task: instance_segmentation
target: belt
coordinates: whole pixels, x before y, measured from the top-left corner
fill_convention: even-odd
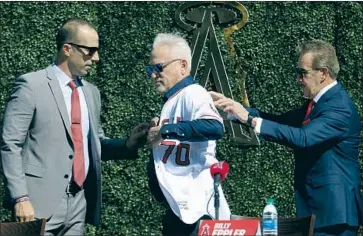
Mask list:
[[[66,193],[69,194],[73,194],[73,195],[77,193],[82,190],[83,190],[83,186],[79,187],[75,182],[71,180],[69,184],[67,185],[66,189]]]

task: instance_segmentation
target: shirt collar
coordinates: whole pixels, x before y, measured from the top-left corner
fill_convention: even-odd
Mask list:
[[[335,80],[334,82],[326,86],[322,89],[320,91],[314,98],[315,99],[313,99],[316,104],[320,98],[330,89],[336,85],[337,85],[337,81]]]
[[[191,75],[189,75],[182,80],[177,83],[167,92],[165,94],[163,98],[164,103],[165,102],[171,97],[177,93],[177,92],[186,87],[193,84],[197,83],[193,78]]]
[[[67,87],[69,82],[72,80],[69,76],[64,73],[59,67],[54,64],[52,64],[52,68],[55,75],[59,82],[62,87]],[[82,85],[78,77],[75,81],[77,86],[78,87]]]

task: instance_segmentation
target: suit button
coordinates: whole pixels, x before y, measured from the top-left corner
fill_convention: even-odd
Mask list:
[[[73,155],[69,155],[69,159],[73,159]]]
[[[66,179],[70,176],[67,174],[65,174],[64,177]]]

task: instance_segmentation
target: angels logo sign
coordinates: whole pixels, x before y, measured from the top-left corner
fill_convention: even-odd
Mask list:
[[[202,228],[202,232],[201,232],[197,235],[206,236],[210,235],[210,231],[209,230],[210,226],[207,224],[205,224]]]
[[[200,225],[198,235],[205,236],[261,236],[260,223],[258,219],[247,219],[245,220],[221,220],[217,221],[213,220],[203,220]]]

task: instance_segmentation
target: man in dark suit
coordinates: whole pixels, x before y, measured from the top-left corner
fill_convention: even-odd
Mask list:
[[[23,75],[16,79],[5,112],[2,130],[1,145],[1,159],[6,188],[12,200],[16,219],[21,222],[43,217],[47,218],[46,229],[46,235],[83,235],[85,221],[98,226],[100,220],[101,208],[101,160],[137,157],[137,148],[145,143],[149,125],[144,123],[135,127],[128,139],[108,139],[104,134],[100,120],[101,106],[100,93],[97,87],[80,78],[86,75],[93,63],[99,60],[98,50],[99,40],[96,30],[86,21],[78,19],[70,19],[63,24],[57,33],[57,56],[54,64],[49,66],[45,69]]]
[[[295,203],[298,216],[316,215],[315,230],[314,235],[342,235],[346,236],[355,235],[359,226],[362,222],[362,200],[360,192],[360,171],[358,161],[358,151],[361,127],[359,115],[353,101],[340,83],[336,81],[339,70],[339,66],[335,50],[330,44],[320,40],[315,40],[302,44],[299,48],[299,58],[297,70],[297,80],[303,91],[305,97],[311,100],[304,107],[279,115],[268,114],[255,109],[245,108],[240,104],[217,93],[211,92],[213,98],[217,107],[229,113],[230,118],[239,122],[252,126],[258,134],[266,140],[272,141],[293,148],[295,152]]]

